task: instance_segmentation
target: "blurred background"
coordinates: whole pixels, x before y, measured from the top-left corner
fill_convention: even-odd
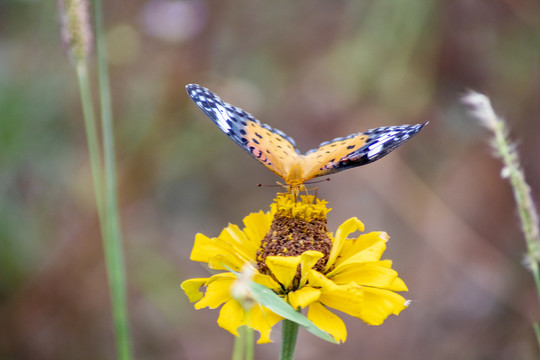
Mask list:
[[[179,287],[183,279],[208,276],[206,267],[188,260],[196,232],[215,237],[229,222],[239,224],[248,213],[268,209],[277,188],[258,188],[256,184],[275,184],[277,177],[238,148],[188,99],[184,85],[197,82],[294,138],[302,152],[317,146],[320,142],[378,126],[431,122],[411,141],[379,162],[337,174],[319,185],[319,196],[330,202],[329,229],[334,232],[341,222],[355,215],[365,222],[367,231],[384,230],[392,236],[385,257],[391,259],[410,290],[405,296],[413,302],[399,317],[391,316],[382,326],[372,327],[345,315],[349,340],[336,347],[300,330],[296,359],[537,359],[540,355],[530,323],[540,315],[531,274],[522,266],[525,249],[509,184],[500,177],[501,164],[491,156],[487,131],[469,117],[459,98],[470,88],[488,94],[499,114],[507,119],[534,194],[540,194],[540,2],[530,0],[263,1],[259,0],[139,0],[105,2],[104,7],[111,76],[119,178],[119,196],[127,266],[129,305],[136,359],[228,359],[234,338],[216,325],[217,310],[195,310]],[[0,359],[112,359],[115,355],[110,305],[78,88],[74,69],[62,46],[55,1],[1,0],[0,5],[0,319]],[[276,359],[279,350],[280,328],[273,331],[274,343],[256,347],[256,359]],[[95,60],[89,64],[95,76]]]

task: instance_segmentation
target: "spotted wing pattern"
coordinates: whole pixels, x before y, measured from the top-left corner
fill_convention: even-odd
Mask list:
[[[380,127],[322,143],[318,148],[308,151],[305,155],[301,155],[295,146],[294,140],[280,131],[260,122],[251,115],[243,110],[222,101],[218,96],[207,89],[198,85],[192,84],[186,86],[188,94],[201,110],[225,133],[241,147],[260,162],[283,179],[289,184],[300,184],[310,179],[330,174],[376,161],[394,150],[421,130],[428,123],[422,124]]]
[[[188,94],[201,110],[224,132],[242,148],[268,168],[282,178],[286,178],[288,165],[298,159],[298,152],[295,146],[294,140],[280,131],[260,122],[251,115],[243,110],[222,101],[217,95],[205,88],[195,84],[191,84],[186,86]]]
[[[401,145],[421,130],[426,124],[381,127],[350,135],[344,138],[337,138],[331,141],[322,143],[318,148],[310,150],[304,155],[305,163],[312,165],[305,172],[305,180],[334,173],[354,167],[368,164],[377,160],[383,157]]]

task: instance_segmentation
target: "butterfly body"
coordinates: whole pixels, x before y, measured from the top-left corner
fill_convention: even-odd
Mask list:
[[[294,140],[278,130],[261,123],[251,115],[243,110],[222,101],[216,94],[201,86],[194,84],[186,85],[187,93],[200,109],[225,133],[243,149],[276,174],[285,180],[287,185],[296,188],[310,179],[335,173],[347,169],[371,163],[381,158],[398,147],[417,133],[427,124],[380,127],[322,143],[319,147],[302,154],[296,148]]]

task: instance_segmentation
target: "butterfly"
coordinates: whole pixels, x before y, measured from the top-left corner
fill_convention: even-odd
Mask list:
[[[413,125],[389,126],[372,129],[321,143],[318,148],[310,150],[303,154],[297,149],[294,140],[280,131],[260,122],[244,110],[222,101],[216,94],[197,84],[190,84],[185,87],[188,94],[195,103],[218,127],[243,149],[265,166],[284,180],[288,186],[296,189],[308,180],[342,171],[351,168],[371,163],[381,158],[391,152],[420,131],[428,123]]]

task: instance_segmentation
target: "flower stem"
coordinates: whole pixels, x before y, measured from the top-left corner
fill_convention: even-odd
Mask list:
[[[104,243],[105,258],[110,288],[117,349],[117,359],[128,360],[132,358],[129,325],[128,320],[124,256],[120,229],[116,188],[116,180],[114,136],[112,121],[111,99],[108,72],[107,70],[103,23],[102,4],[101,0],[94,0],[94,8],[99,87],[101,110],[105,172],[105,204],[106,219]]]
[[[294,357],[295,347],[296,345],[299,326],[297,323],[284,318],[282,326],[282,343],[281,347],[280,360],[292,360]]]
[[[245,358],[247,360],[253,360],[254,358],[254,332],[252,328],[246,326],[245,333],[245,339],[246,337],[245,344],[246,355]]]
[[[234,337],[235,340],[234,343],[233,351],[232,356],[232,360],[243,360],[245,345],[245,340],[244,332],[245,326],[243,326],[238,329],[239,335]]]
[[[239,335],[235,337],[235,340],[232,357],[232,360],[254,360],[254,336],[253,329],[247,326],[243,326],[238,329]]]

